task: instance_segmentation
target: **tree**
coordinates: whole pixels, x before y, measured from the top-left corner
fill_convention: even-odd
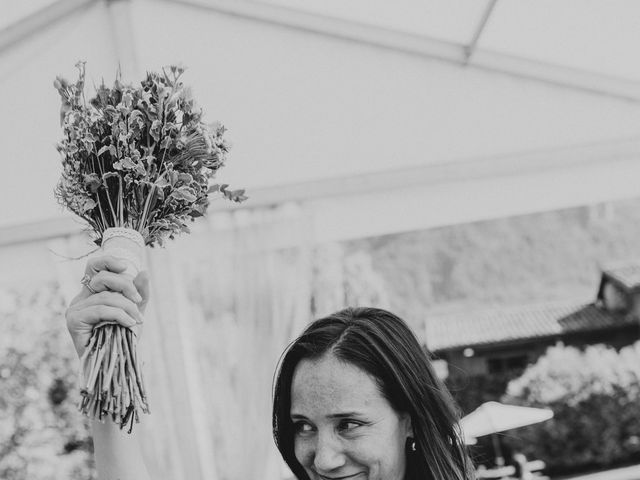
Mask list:
[[[596,467],[604,467],[640,459],[640,341],[617,352],[612,348],[602,345],[589,346],[582,350],[560,344],[552,347],[518,378],[509,383],[506,394],[502,400],[507,403],[550,408],[554,411],[554,418],[544,423],[514,431],[509,435],[518,448],[522,449],[528,457],[539,458],[546,462],[551,472],[559,472]]]
[[[64,326],[64,301],[54,285],[46,285],[27,292],[0,291],[0,322],[3,332],[0,336],[0,478],[20,480],[94,479],[92,444],[87,421],[78,412],[76,407],[79,397],[76,381],[77,360]]]

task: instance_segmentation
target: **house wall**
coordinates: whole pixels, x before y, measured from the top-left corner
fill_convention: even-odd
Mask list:
[[[485,346],[473,349],[474,353],[472,357],[466,357],[462,349],[449,351],[445,353],[441,353],[437,356],[446,360],[448,364],[448,374],[455,377],[464,377],[490,374],[489,367],[489,361],[493,359],[504,359],[510,357],[526,356],[528,364],[534,364],[540,356],[544,355],[547,348],[559,342],[579,348],[583,348],[589,345],[604,344],[619,350],[621,348],[629,345],[640,339],[640,325],[631,325],[607,331],[591,332],[561,336],[562,337],[525,341],[517,345]]]

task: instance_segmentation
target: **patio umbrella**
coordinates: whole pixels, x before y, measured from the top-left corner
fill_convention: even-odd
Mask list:
[[[496,433],[542,422],[553,418],[553,411],[545,408],[537,408],[508,405],[497,402],[491,401],[483,404],[475,410],[461,419],[460,423],[465,439],[469,439],[468,445],[474,439],[481,436],[492,435],[493,444],[496,451],[496,463],[500,465],[504,463]]]

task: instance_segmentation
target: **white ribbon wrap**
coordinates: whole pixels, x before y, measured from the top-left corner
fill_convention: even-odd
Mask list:
[[[135,278],[142,268],[144,251],[144,240],[141,234],[134,229],[126,228],[109,228],[103,232],[102,249],[104,253],[115,257],[122,260],[126,263],[127,267],[124,273]]]

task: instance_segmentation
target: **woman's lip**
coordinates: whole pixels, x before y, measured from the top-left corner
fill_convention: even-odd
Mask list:
[[[354,478],[359,475],[360,475],[361,472],[359,472],[354,474],[343,476],[337,476],[335,477],[325,476],[318,474],[319,477],[324,480],[346,480]]]

